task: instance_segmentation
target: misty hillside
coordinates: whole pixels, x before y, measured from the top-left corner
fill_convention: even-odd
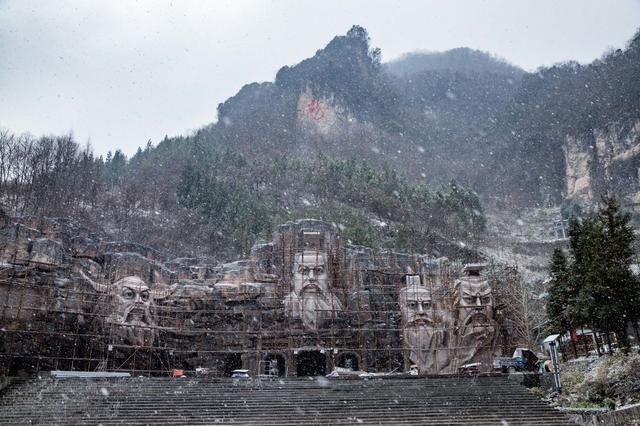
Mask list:
[[[526,72],[517,67],[495,57],[488,53],[464,47],[460,47],[443,52],[414,52],[403,55],[399,58],[383,65],[389,73],[402,77],[426,71],[456,72],[478,74],[496,74],[519,79]]]
[[[521,204],[560,202],[564,200],[586,204],[596,202],[605,191],[628,196],[638,191],[637,172],[640,162],[636,148],[640,142],[640,32],[637,32],[626,49],[611,52],[591,64],[583,65],[573,62],[562,63],[523,77],[512,100],[496,119],[481,142],[490,149],[483,161],[492,172],[486,174],[482,184],[474,187],[485,194],[497,187],[499,194]]]
[[[462,57],[475,58],[483,70],[474,71],[472,66],[448,69],[444,60],[437,66],[408,75],[398,76],[387,71],[380,63],[380,52],[369,47],[367,31],[355,26],[347,35],[336,37],[313,57],[293,66],[285,66],[277,73],[275,82],[245,85],[237,95],[218,106],[218,123],[199,134],[213,143],[235,148],[246,155],[277,156],[285,151],[290,155],[325,155],[342,158],[363,158],[377,166],[388,165],[401,171],[408,179],[441,184],[457,179],[472,185],[478,174],[468,166],[477,167],[478,147],[477,141],[493,124],[496,115],[504,109],[514,94],[522,71],[482,53],[461,49],[453,52],[454,63],[459,63]]]
[[[246,253],[254,242],[269,235],[273,225],[301,217],[314,217],[336,223],[349,243],[449,256],[478,257],[474,250],[484,237],[486,220],[483,203],[490,202],[510,211],[535,206],[593,202],[603,190],[616,190],[633,199],[638,190],[640,115],[640,44],[637,34],[626,49],[610,53],[590,65],[567,62],[529,74],[487,54],[463,48],[436,54],[414,53],[388,64],[381,64],[381,51],[370,46],[366,29],[355,26],[345,35],[336,37],[312,57],[280,69],[273,82],[249,83],[217,107],[218,119],[189,136],[168,138],[140,150],[129,160],[119,150],[103,158],[78,145],[71,135],[34,138],[27,135],[0,134],[0,195],[4,208],[12,214],[69,217],[109,238],[124,238],[147,244],[172,255],[212,255],[226,260]]]
[[[578,195],[570,187],[572,180],[584,180],[582,175],[588,172],[588,201],[599,198],[593,194],[601,191],[605,163],[594,171],[603,160],[602,156],[590,159],[591,167],[579,163],[577,172],[566,165],[567,155],[591,155],[581,151],[597,133],[612,133],[607,127],[617,122],[622,129],[608,136],[614,142],[636,139],[638,133],[633,130],[638,117],[638,35],[631,41],[627,49],[609,53],[600,60],[586,66],[570,62],[528,73],[484,53],[463,48],[437,54],[411,54],[386,66],[379,63],[380,52],[370,47],[366,31],[356,26],[345,36],[338,36],[314,56],[296,65],[283,67],[277,74],[275,82],[246,86],[235,96],[219,106],[219,122],[208,136],[210,142],[234,147],[247,155],[278,155],[282,152],[309,155],[323,154],[340,158],[363,158],[377,166],[390,165],[411,180],[442,184],[454,179],[474,189],[485,199],[500,198],[521,206],[556,204]],[[627,179],[632,166],[624,165],[623,179]],[[567,147],[575,140],[581,141],[578,147]]]
[[[487,147],[485,143],[479,143],[493,126],[497,117],[511,103],[525,71],[496,59],[485,53],[464,48],[444,52],[427,54],[421,53],[411,54],[387,65],[387,70],[394,75],[394,85],[402,97],[402,118],[404,133],[422,145],[424,152],[419,166],[430,182],[441,182],[457,179],[477,189],[476,182],[483,166],[481,159]]]

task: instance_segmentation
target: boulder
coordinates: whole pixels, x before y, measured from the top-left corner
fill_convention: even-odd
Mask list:
[[[40,269],[53,270],[62,267],[65,262],[64,250],[61,243],[45,238],[41,238],[32,242],[31,244],[29,256],[29,264]]]
[[[175,273],[162,264],[149,259],[137,253],[128,252],[122,253],[106,252],[104,256],[103,272],[108,281],[113,282],[128,276],[138,276],[149,285],[158,284],[169,284],[175,281]]]
[[[170,284],[176,280],[176,273],[167,268],[164,264],[156,262],[151,262],[151,274],[148,284]]]
[[[73,257],[72,260],[72,268],[73,272],[81,272],[85,274],[88,278],[96,282],[100,282],[103,278],[102,273],[103,268],[100,264],[93,260],[88,258],[78,257]]]
[[[94,259],[98,259],[99,255],[99,242],[83,236],[76,236],[71,239],[71,252],[72,256],[77,257],[89,258]]]
[[[0,229],[0,262],[7,263],[21,264],[28,265],[30,258],[30,248],[32,241],[37,239],[42,238],[42,233],[35,229],[17,223]]]
[[[151,270],[152,264],[150,260],[137,253],[125,252],[126,253],[114,252],[106,252],[104,255],[103,274],[109,282],[115,282],[128,276],[137,276],[146,282],[150,281],[152,274]]]
[[[124,252],[131,253],[136,253],[152,261],[161,262],[163,261],[162,257],[158,251],[137,243],[125,241],[112,241],[103,243],[100,248],[104,253]]]
[[[252,270],[253,262],[249,260],[240,260],[223,265],[221,273],[223,282],[237,284],[251,282],[255,281]]]

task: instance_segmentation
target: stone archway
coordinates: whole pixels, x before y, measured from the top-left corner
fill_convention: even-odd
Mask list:
[[[287,377],[287,360],[285,355],[281,353],[268,353],[263,357],[262,364],[260,369],[260,373],[267,376],[282,377]]]
[[[223,376],[229,377],[232,375],[234,370],[238,369],[242,369],[243,364],[242,361],[242,353],[236,352],[232,352],[234,353],[229,353],[225,355],[224,359],[223,368]]]
[[[350,369],[354,371],[358,371],[360,367],[360,358],[357,353],[353,352],[340,352],[336,358],[336,366],[342,368]]]
[[[299,351],[296,355],[295,359],[296,371],[297,376],[323,376],[327,374],[327,357],[325,353],[318,350],[316,351]]]

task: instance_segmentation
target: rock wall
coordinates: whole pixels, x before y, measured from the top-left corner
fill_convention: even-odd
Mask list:
[[[157,251],[130,242],[110,242],[73,224],[52,219],[6,218],[0,232],[0,348],[1,370],[13,374],[43,369],[122,370],[159,374],[173,368],[195,369],[201,365],[216,375],[229,375],[235,369],[246,367],[256,374],[281,375],[323,375],[338,367],[346,369],[385,372],[414,368],[424,373],[453,372],[470,363],[478,370],[490,370],[493,356],[510,351],[527,337],[512,335],[509,314],[501,289],[506,283],[497,276],[481,272],[477,264],[471,277],[454,261],[343,244],[338,229],[329,223],[308,219],[287,223],[275,228],[272,241],[254,245],[250,258],[220,265],[211,259],[181,258],[167,261]]]
[[[337,102],[332,96],[328,98],[316,96],[308,86],[306,90],[299,95],[297,104],[296,121],[297,126],[305,133],[316,134],[326,137],[336,137],[346,132],[346,127],[355,120],[347,110]]]
[[[640,120],[636,120],[625,123],[613,123],[605,128],[595,129],[590,133],[582,136],[566,136],[564,145],[566,172],[566,193],[568,198],[583,204],[589,205],[597,202],[600,196],[607,190],[616,193],[625,195],[631,200],[636,200],[640,191]]]

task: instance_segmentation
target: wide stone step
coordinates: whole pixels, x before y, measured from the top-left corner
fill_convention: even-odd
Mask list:
[[[103,409],[116,410],[120,413],[138,411],[170,411],[190,412],[195,409],[204,412],[252,412],[264,409],[264,404],[255,404],[233,407],[229,406],[201,405],[194,404],[190,406],[175,404],[166,404],[162,407],[158,407],[157,404],[141,407],[106,405],[101,406],[89,405],[73,407],[57,406],[61,411],[68,412],[99,412]],[[415,411],[434,412],[450,411],[454,409],[460,414],[488,411],[486,407],[463,407],[457,404],[437,406],[417,406],[408,403],[390,406],[361,404],[357,405],[341,404],[327,404],[323,406],[301,408],[298,405],[296,411],[302,413],[308,413],[327,412],[333,410],[340,412],[345,410],[366,408],[371,410],[398,411],[409,408]],[[500,412],[543,412],[550,411],[549,407],[531,406],[524,406],[512,404],[516,406],[500,408]],[[282,405],[277,407],[269,407],[269,412],[274,413],[291,411],[291,406]],[[28,407],[6,411],[13,413],[29,413],[30,411]],[[54,407],[50,405],[45,406],[40,404],[40,408]],[[38,408],[35,404],[32,408]]]
[[[383,416],[347,415],[340,417],[301,417],[297,416],[275,417],[263,415],[250,418],[234,417],[221,417],[201,416],[196,414],[192,416],[143,416],[124,420],[111,418],[47,418],[24,420],[7,418],[2,420],[2,424],[131,424],[278,424],[338,424],[342,423],[391,424],[491,424],[495,425],[504,424],[516,424],[565,425],[572,424],[561,418],[544,418],[532,419],[532,416],[477,416],[473,418],[458,417],[450,415],[426,416],[419,414],[402,414],[390,416]]]
[[[1,424],[12,424],[75,425],[79,424],[96,425],[141,425],[156,424],[189,425],[233,424],[254,425],[284,425],[307,424],[321,424],[325,425],[340,424],[409,424],[432,425],[454,424],[465,425],[500,425],[504,424],[515,425],[572,425],[565,420],[544,419],[538,420],[532,420],[530,416],[519,419],[511,418],[507,419],[495,416],[486,418],[463,419],[449,418],[441,416],[429,419],[422,416],[406,417],[371,418],[354,416],[349,418],[345,417],[340,419],[322,419],[280,418],[275,419],[259,417],[250,420],[231,418],[196,418],[174,417],[166,418],[150,417],[132,420],[113,421],[102,419],[91,421],[84,419],[68,421],[51,420],[19,422],[11,421],[5,422]]]
[[[111,379],[51,378],[22,381],[9,388],[0,400],[0,423],[5,424],[225,424],[362,424],[517,424],[571,424],[566,416],[533,396],[524,388],[501,377],[421,377],[390,379],[285,379],[242,381],[227,379],[175,379],[153,378]]]
[[[275,416],[266,411],[250,416],[233,415],[227,416],[213,416],[197,412],[190,415],[171,414],[130,416],[125,419],[120,416],[115,418],[91,416],[61,417],[54,416],[31,418],[27,421],[40,424],[63,423],[101,424],[110,423],[184,423],[208,422],[215,423],[229,423],[234,422],[243,424],[252,422],[273,423],[286,423],[315,422],[330,423],[343,422],[355,419],[368,422],[391,421],[403,421],[418,423],[434,422],[439,423],[456,421],[470,424],[487,423],[500,424],[503,420],[511,424],[518,422],[526,424],[536,423],[541,424],[569,424],[560,416],[539,417],[527,414],[519,415],[478,414],[472,417],[458,416],[446,413],[427,415],[423,413],[382,413],[378,412],[364,413],[347,412],[337,415],[305,416],[297,416],[292,413],[284,416]],[[24,418],[5,417],[2,422],[10,422],[4,424],[15,424],[27,419]]]

